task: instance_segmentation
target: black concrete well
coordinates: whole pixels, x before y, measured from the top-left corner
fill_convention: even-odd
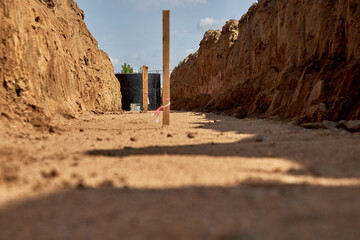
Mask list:
[[[115,74],[120,83],[121,92],[122,96],[122,106],[123,110],[128,111],[138,111],[143,110],[143,94],[142,73],[137,73],[133,74]],[[148,75],[148,94],[150,103],[148,107],[149,111],[155,110],[161,106],[161,87],[160,74],[150,73]]]

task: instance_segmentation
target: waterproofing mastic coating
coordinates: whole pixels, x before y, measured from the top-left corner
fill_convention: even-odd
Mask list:
[[[122,96],[122,106],[123,110],[127,111],[131,110],[130,104],[139,104],[142,111],[143,109],[143,93],[142,73],[136,74],[115,74],[120,83],[120,88]],[[148,107],[150,111],[156,110],[157,108],[161,106],[161,87],[160,74],[150,73],[148,75],[148,95],[150,103]]]

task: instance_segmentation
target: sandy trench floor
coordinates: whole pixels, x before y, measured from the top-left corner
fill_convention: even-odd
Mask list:
[[[207,239],[230,240],[277,239],[345,239],[354,240],[360,237],[360,134],[329,130],[308,130],[287,123],[268,120],[238,119],[222,115],[187,112],[172,112],[171,117],[171,126],[164,128],[154,120],[150,113],[135,113],[92,115],[84,115],[74,120],[62,120],[53,133],[34,131],[21,133],[10,128],[0,138],[0,239],[127,239]]]

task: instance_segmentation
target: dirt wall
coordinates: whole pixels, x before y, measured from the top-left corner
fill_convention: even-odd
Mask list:
[[[18,120],[38,125],[55,119],[59,116],[73,117],[84,111],[115,111],[121,109],[121,103],[120,86],[114,74],[113,66],[107,54],[98,48],[98,44],[87,28],[84,22],[84,14],[73,0],[0,0],[0,121],[12,120]]]
[[[308,121],[360,119],[360,21],[360,6],[357,0],[310,1],[290,0],[261,0],[250,8],[248,12],[239,21],[235,20],[228,21],[221,31],[208,31],[201,42],[199,50],[185,59],[172,73],[171,82],[172,105],[174,109],[222,112],[240,117],[264,117],[277,116],[282,119],[288,119]]]

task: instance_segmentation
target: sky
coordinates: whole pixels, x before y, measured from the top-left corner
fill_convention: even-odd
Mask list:
[[[115,72],[121,72],[121,65],[125,62],[135,68],[139,68],[143,65],[149,66],[149,71],[162,70],[162,10],[170,10],[170,64],[171,70],[190,54],[198,50],[200,42],[207,29],[221,29],[227,20],[234,19],[239,20],[241,17],[256,0],[75,0],[79,6],[85,13],[85,22],[92,34],[97,40],[99,44],[99,48],[105,51],[109,56],[114,66]]]

